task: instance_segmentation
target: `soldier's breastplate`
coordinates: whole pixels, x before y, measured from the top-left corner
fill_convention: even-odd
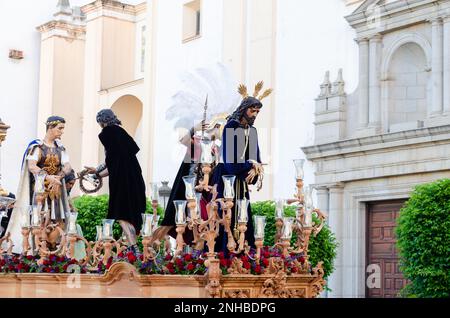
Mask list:
[[[42,145],[41,147],[42,155],[39,160],[37,164],[37,166],[47,172],[47,174],[51,175],[55,175],[60,171],[61,161],[61,151],[59,148],[55,147],[47,147],[46,145]]]

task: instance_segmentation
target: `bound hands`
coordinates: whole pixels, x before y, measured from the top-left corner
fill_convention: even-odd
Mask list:
[[[255,177],[263,174],[264,173],[264,169],[261,163],[255,162],[253,162],[253,166],[251,170],[249,171],[248,175],[245,180],[248,184],[252,184]]]

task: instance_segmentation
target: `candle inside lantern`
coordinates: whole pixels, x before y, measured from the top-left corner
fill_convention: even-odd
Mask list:
[[[156,215],[156,219],[154,216],[153,219],[153,225],[152,234],[153,232],[156,228],[157,228],[160,217],[159,215]]]
[[[293,160],[296,172],[296,179],[300,179],[303,180],[304,176],[303,166],[304,164],[304,159],[297,159]]]
[[[112,240],[113,238],[113,231],[112,233],[113,227],[114,219],[104,219],[103,222],[103,239],[106,240]]]
[[[311,209],[307,209],[305,210],[304,219],[304,226],[307,227],[312,227],[312,211]]]
[[[151,201],[158,201],[159,199],[159,193],[158,184],[155,182],[151,182],[150,184],[151,194],[150,192],[150,197]]]
[[[294,218],[290,217],[284,217],[283,220],[282,234],[281,237],[283,239],[288,239],[290,240],[292,236],[292,229]]]
[[[40,212],[38,208],[38,206],[33,206],[32,209],[32,226],[40,226]]]
[[[224,184],[224,191],[223,195],[225,199],[233,199],[235,194],[234,193],[234,186],[235,178],[237,178],[233,175],[224,175],[226,176],[222,176],[222,177]]]
[[[246,223],[248,220],[248,210],[249,200],[245,199],[243,199],[237,201],[238,209],[238,222],[241,223]]]
[[[266,217],[264,216],[256,216],[255,214],[254,219],[254,233],[255,239],[265,240],[264,239],[264,232],[266,221]]]
[[[210,164],[213,162],[212,151],[212,142],[208,139],[204,138],[201,142],[201,157],[200,159],[201,163],[206,164]]]
[[[101,241],[103,238],[103,234],[102,232],[103,230],[101,225],[97,225],[96,228],[96,241]]]
[[[185,211],[186,205],[187,202],[184,200],[173,200],[174,203],[176,211],[175,220],[176,218],[176,224],[179,225],[185,225],[186,223],[186,215]]]
[[[304,203],[305,207],[304,220],[303,225],[306,227],[311,227],[312,225],[312,212],[314,208],[313,206],[312,191],[312,187],[308,186],[306,186],[304,192]]]
[[[77,234],[76,222],[77,218],[77,212],[70,212],[69,214],[68,212],[69,219],[68,234]]]
[[[279,199],[276,201],[275,218],[278,219],[282,219],[283,217],[283,213],[286,202],[287,201],[283,199]]]
[[[143,213],[142,215],[143,221],[143,226],[142,235],[145,236],[151,236],[153,233],[153,214],[147,214]]]
[[[190,175],[188,176],[184,176],[183,179],[185,186],[185,196],[187,200],[192,200],[196,198],[194,189],[195,187],[195,182],[196,176],[194,175]]]

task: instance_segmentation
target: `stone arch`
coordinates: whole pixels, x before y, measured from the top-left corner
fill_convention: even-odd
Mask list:
[[[400,37],[392,44],[388,50],[382,65],[382,78],[383,82],[382,89],[383,110],[385,127],[389,127],[389,131],[395,131],[396,128],[392,128],[393,124],[408,123],[405,129],[421,127],[422,121],[427,116],[427,109],[431,104],[431,82],[430,77],[431,53],[431,47],[428,41],[420,35],[415,34],[406,34]]]
[[[138,129],[140,125],[142,117],[143,107],[142,103],[136,96],[132,95],[123,95],[116,100],[112,105],[111,108],[122,122],[122,126],[132,137],[136,137],[139,132]]]

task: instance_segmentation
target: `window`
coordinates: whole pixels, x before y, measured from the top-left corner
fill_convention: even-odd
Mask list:
[[[183,32],[182,37],[183,43],[200,37],[201,33],[201,0],[195,0],[184,4],[183,9]]]

